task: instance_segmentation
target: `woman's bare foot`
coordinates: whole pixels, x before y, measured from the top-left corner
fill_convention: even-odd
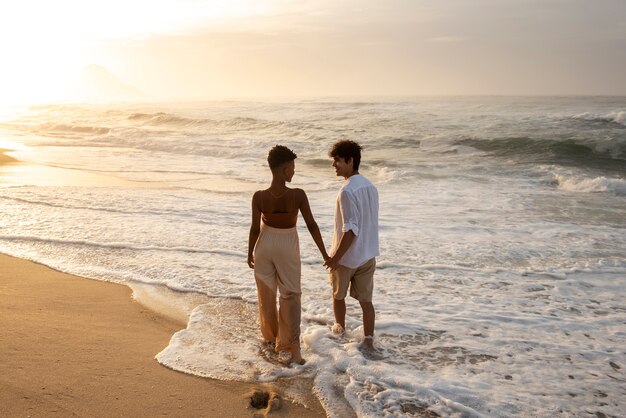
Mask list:
[[[345,327],[338,323],[335,323],[331,328],[332,332],[336,335],[342,336],[345,332]]]
[[[299,359],[296,359],[296,358],[292,356],[290,360],[290,364],[303,365],[306,363],[306,360],[302,357],[300,355]]]
[[[282,362],[285,366],[289,366],[292,364],[300,365],[304,365],[306,363],[305,359],[301,356],[301,353],[299,347],[298,348],[294,348],[291,353],[285,352],[281,352],[281,364]],[[286,356],[283,357],[283,354],[288,354],[288,357]]]
[[[295,347],[294,346],[291,353],[291,357],[289,363],[294,363],[298,365],[302,365],[305,364],[305,360],[303,359],[301,355],[301,351],[299,346]]]

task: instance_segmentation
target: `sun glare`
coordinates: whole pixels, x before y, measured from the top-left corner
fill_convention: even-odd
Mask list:
[[[64,98],[63,88],[87,65],[108,60],[98,51],[110,40],[134,42],[158,34],[183,32],[205,25],[218,24],[229,19],[265,12],[269,3],[248,0],[210,1],[184,0],[120,0],[98,1],[60,0],[52,2],[45,0],[22,0],[0,3],[0,55],[2,62],[0,69],[0,104],[37,102]]]

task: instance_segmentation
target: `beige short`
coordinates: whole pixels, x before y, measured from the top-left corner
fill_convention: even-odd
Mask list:
[[[330,279],[333,291],[333,298],[337,300],[341,300],[345,299],[349,287],[350,291],[350,296],[362,302],[371,302],[373,291],[373,279],[377,260],[373,258],[357,268],[349,268],[341,265],[335,270],[330,272]]]

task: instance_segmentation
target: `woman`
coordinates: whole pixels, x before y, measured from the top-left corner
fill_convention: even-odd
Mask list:
[[[295,172],[295,164],[296,154],[285,146],[277,145],[268,153],[268,161],[272,174],[272,182],[268,189],[255,192],[252,199],[252,223],[249,236],[248,259],[248,266],[254,269],[258,294],[260,326],[263,337],[268,345],[274,346],[276,351],[287,351],[292,353],[288,363],[304,364],[300,347],[301,293],[300,281],[301,271],[299,240],[296,227],[299,212],[301,212],[308,229],[324,259],[328,259],[321,234],[311,212],[306,193],[301,189],[287,187],[286,183],[291,181]],[[280,294],[278,311],[276,305],[277,289]]]

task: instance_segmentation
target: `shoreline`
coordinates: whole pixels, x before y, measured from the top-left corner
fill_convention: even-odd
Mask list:
[[[89,279],[60,272],[35,262],[0,254],[0,323],[4,337],[0,342],[0,368],[3,372],[0,382],[0,415],[13,416],[29,415],[52,416],[181,416],[252,416],[264,410],[251,408],[246,394],[254,390],[274,391],[273,385],[214,380],[177,372],[158,363],[153,357],[167,345],[172,335],[182,327],[180,321],[159,314],[132,299],[132,289],[124,285]],[[282,398],[282,408],[271,412],[270,416],[322,417],[326,415],[319,402],[310,409]]]
[[[132,187],[137,186],[133,182],[119,178],[85,170],[81,170],[59,167],[51,165],[33,163],[13,157],[6,154],[19,151],[4,148],[0,148],[0,185],[16,185],[57,186],[100,187]]]

